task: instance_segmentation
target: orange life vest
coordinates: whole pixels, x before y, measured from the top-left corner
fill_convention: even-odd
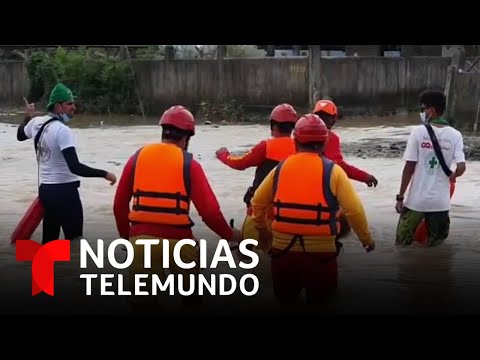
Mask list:
[[[280,137],[276,138],[271,138],[266,141],[266,160],[273,160],[279,162],[285,159],[296,152],[294,140],[290,137]]]
[[[160,143],[145,146],[138,151],[134,159],[133,202],[132,209],[129,214],[129,219],[133,222],[165,224],[180,227],[190,227],[194,224],[189,217],[190,203],[190,174],[192,155],[173,144]]]
[[[331,191],[330,184],[331,173],[334,163],[326,158],[307,153],[298,153],[283,161],[276,167],[273,183],[273,191],[274,197],[272,230],[278,232],[301,236],[305,235],[316,236],[333,236],[337,234],[338,228],[337,214],[339,207],[337,200]],[[308,168],[308,175],[304,172]]]
[[[273,138],[266,140],[266,154],[265,159],[262,164],[258,166],[255,172],[254,180],[252,186],[247,191],[244,198],[245,203],[248,205],[256,190],[265,178],[275,166],[277,166],[280,161],[285,160],[288,156],[292,155],[296,152],[294,140],[290,137],[279,137],[277,138]]]

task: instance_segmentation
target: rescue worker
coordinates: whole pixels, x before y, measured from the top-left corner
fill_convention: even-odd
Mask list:
[[[313,113],[319,116],[325,123],[329,131],[329,138],[324,151],[324,155],[329,159],[333,161],[341,167],[346,173],[349,178],[366,184],[370,187],[376,187],[378,183],[377,179],[372,175],[354,166],[349,164],[345,161],[341,150],[340,139],[338,135],[332,131],[333,126],[338,118],[338,110],[336,105],[330,100],[319,100],[316,104]],[[341,211],[340,217],[341,229],[338,236],[340,238],[344,236],[350,232],[351,228]]]
[[[174,106],[163,112],[159,124],[162,128],[162,143],[147,144],[137,151],[127,162],[118,185],[113,207],[117,227],[120,237],[130,240],[135,249],[134,260],[130,268],[130,281],[134,281],[134,274],[139,273],[152,273],[158,271],[161,279],[165,279],[166,275],[163,266],[162,243],[152,247],[151,254],[155,269],[144,268],[144,250],[142,245],[135,245],[136,239],[169,239],[170,272],[183,275],[185,281],[189,281],[189,274],[199,275],[198,248],[186,245],[181,248],[180,256],[185,263],[195,261],[197,266],[192,269],[182,269],[176,266],[173,257],[173,247],[180,239],[193,239],[192,228],[194,224],[190,217],[190,207],[192,201],[205,224],[221,238],[231,241],[240,242],[240,230],[232,229],[226,221],[202,167],[187,150],[190,139],[195,133],[195,121],[191,112],[182,106]],[[136,305],[144,301],[153,306],[158,300],[151,296],[131,296],[130,301]],[[200,295],[195,294],[181,298],[185,305],[198,305],[201,301]],[[190,284],[184,283],[184,289],[188,289]],[[133,204],[130,209],[130,201],[133,197]]]
[[[336,260],[338,253],[335,241],[339,226],[337,215],[339,206],[343,209],[345,215],[367,252],[374,250],[375,244],[370,233],[364,209],[356,191],[343,169],[323,155],[329,132],[324,122],[316,114],[307,114],[299,119],[293,132],[293,136],[297,152],[280,163],[271,171],[260,185],[251,201],[252,205],[252,217],[263,242],[272,241],[272,253],[271,267],[274,295],[281,303],[295,303],[303,287],[305,288],[307,302],[313,304],[318,303],[336,290],[338,273]],[[267,229],[267,210],[273,207],[272,234]],[[298,186],[300,178],[302,186]]]
[[[270,120],[271,138],[260,142],[247,152],[240,156],[231,155],[227,148],[223,147],[216,151],[216,155],[218,159],[231,168],[238,170],[244,170],[251,167],[256,167],[255,176],[252,184],[247,190],[243,200],[247,207],[246,216],[242,228],[242,238],[249,238],[258,239],[258,233],[251,218],[251,206],[250,201],[259,185],[270,171],[282,160],[295,153],[295,148],[291,133],[298,118],[296,110],[289,104],[284,103],[279,105],[274,108],[270,115]],[[268,251],[265,244],[259,243],[258,248]]]

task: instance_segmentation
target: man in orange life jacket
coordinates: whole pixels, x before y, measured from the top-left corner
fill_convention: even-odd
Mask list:
[[[232,229],[225,220],[216,197],[201,166],[187,150],[190,138],[195,134],[195,123],[193,115],[183,106],[174,106],[164,112],[159,123],[162,127],[162,142],[146,145],[140,149],[128,160],[123,171],[114,200],[114,212],[116,223],[120,236],[131,241],[135,251],[134,261],[130,269],[131,282],[135,273],[151,273],[160,270],[160,277],[164,276],[162,252],[162,243],[152,247],[151,256],[156,270],[144,268],[143,253],[143,246],[135,245],[136,239],[169,239],[170,249],[170,272],[183,274],[185,282],[189,280],[189,274],[199,274],[198,248],[186,245],[182,247],[180,255],[184,262],[196,261],[197,267],[190,269],[181,269],[175,265],[173,258],[173,247],[180,239],[193,239],[192,226],[194,225],[189,215],[191,200],[203,221],[221,238],[231,241],[240,242],[240,230]],[[199,304],[200,297],[195,295],[183,298],[185,305]],[[129,300],[135,303],[141,302],[141,297],[151,304],[156,302],[156,298],[143,296],[133,297]],[[130,210],[130,201],[133,196],[133,206]]]
[[[333,161],[341,167],[346,173],[349,178],[366,184],[370,187],[376,187],[378,183],[377,179],[372,175],[354,166],[349,164],[344,160],[341,149],[339,136],[331,130],[332,129],[338,117],[338,110],[335,104],[329,100],[319,100],[316,104],[313,113],[319,116],[325,123],[329,131],[329,136],[328,141],[325,147],[324,154],[327,158]],[[339,233],[339,237],[343,237],[352,229],[341,212],[340,217],[341,229]]]
[[[260,142],[247,152],[241,156],[231,155],[229,151],[224,147],[220,148],[216,153],[217,158],[225,164],[234,169],[239,170],[244,170],[251,167],[257,167],[252,186],[249,187],[244,197],[244,201],[247,206],[247,213],[242,228],[242,237],[247,238],[258,239],[258,233],[251,218],[251,208],[250,201],[257,188],[269,172],[282,160],[295,153],[295,148],[291,133],[298,118],[296,110],[288,103],[277,105],[270,114],[270,126],[272,138]],[[267,251],[267,244],[259,243],[258,247]]]
[[[305,288],[307,303],[317,303],[336,290],[338,274],[336,258],[337,254],[335,240],[340,227],[337,216],[339,205],[367,252],[372,251],[375,245],[370,233],[363,206],[351,182],[342,168],[322,155],[328,138],[329,132],[324,122],[315,114],[307,114],[299,119],[293,132],[297,152],[280,163],[271,171],[260,185],[251,201],[252,205],[252,217],[259,232],[261,241],[268,241],[269,236],[273,236],[271,253],[272,257],[271,266],[273,287],[275,296],[281,303],[292,303],[296,301],[302,289]],[[273,207],[272,234],[267,229],[267,210]],[[301,180],[302,186],[291,186]]]

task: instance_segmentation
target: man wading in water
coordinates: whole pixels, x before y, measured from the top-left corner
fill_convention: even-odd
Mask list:
[[[421,120],[425,124],[413,127],[407,142],[403,158],[405,162],[399,192],[396,197],[396,211],[400,214],[396,234],[396,245],[409,245],[413,242],[415,230],[424,218],[428,236],[426,246],[432,246],[440,244],[448,237],[450,222],[449,216],[450,204],[450,182],[455,182],[456,178],[464,174],[466,168],[462,134],[451,126],[443,116],[446,106],[446,98],[442,91],[425,91],[420,96]],[[437,140],[439,147],[439,154],[435,149],[433,140]],[[454,161],[456,165],[456,170],[452,172],[449,168]],[[440,156],[444,159],[446,169],[442,169]],[[403,198],[409,185],[409,190],[406,199]],[[434,137],[429,134],[429,126]]]

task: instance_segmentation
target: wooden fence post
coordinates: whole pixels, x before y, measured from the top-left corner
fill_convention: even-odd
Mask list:
[[[465,64],[466,60],[464,50],[458,50],[452,57],[452,61],[447,70],[447,75],[445,87],[446,104],[445,117],[453,126],[455,122],[455,102],[456,98],[455,79],[459,71],[464,69]]]
[[[309,93],[308,92],[309,100],[309,108],[312,109],[314,108],[316,101],[318,101],[322,95],[320,92],[321,60],[321,50],[320,45],[309,45],[309,52],[308,63],[309,67],[308,71]]]
[[[221,103],[226,100],[225,99],[226,95],[225,82],[224,61],[224,57],[226,56],[226,45],[218,45],[217,48],[217,53],[218,75],[218,82],[219,80],[218,88],[218,92],[217,99],[218,97],[218,102]]]

